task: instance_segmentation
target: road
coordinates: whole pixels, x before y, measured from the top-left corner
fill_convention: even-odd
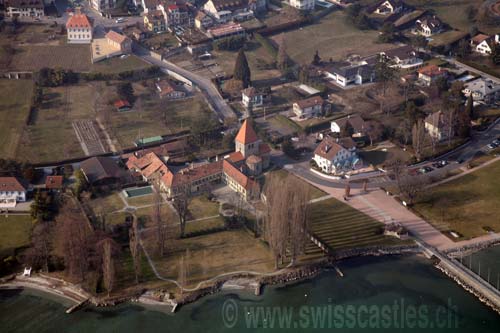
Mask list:
[[[150,51],[140,47],[136,47],[133,52],[145,61],[152,64],[160,67],[164,70],[172,71],[188,79],[201,90],[211,107],[217,114],[222,121],[230,121],[236,119],[236,116],[234,112],[219,93],[217,89],[210,80],[180,67],[166,60],[160,60],[150,55]]]
[[[475,68],[462,63],[455,59],[451,57],[446,57],[441,55],[437,55],[437,57],[441,58],[451,63],[464,70],[475,72],[486,78],[487,78],[498,84],[500,84],[500,78],[498,78],[494,76],[479,70]]]

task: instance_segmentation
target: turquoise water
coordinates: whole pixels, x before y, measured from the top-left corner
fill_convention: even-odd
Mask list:
[[[321,331],[317,328],[327,328],[323,331],[333,331],[336,325],[338,332],[369,332],[378,327],[389,327],[392,332],[406,331],[409,325],[415,324],[416,328],[409,331],[498,332],[500,325],[500,317],[430,265],[428,260],[418,257],[393,257],[389,258],[359,258],[346,261],[339,265],[346,277],[340,278],[333,272],[326,272],[313,280],[291,286],[266,288],[263,296],[259,297],[244,293],[228,292],[204,298],[195,303],[183,307],[174,315],[164,313],[132,304],[125,304],[112,308],[86,308],[70,315],[63,313],[66,307],[55,301],[27,292],[0,292],[0,332],[183,332],[262,332],[277,331],[277,326],[299,332]],[[405,315],[383,312],[396,308],[395,302]],[[428,329],[431,325],[444,324],[444,329]],[[438,308],[445,310],[442,316],[434,316]],[[420,317],[415,322],[413,308]],[[264,321],[261,313],[271,314]],[[318,313],[328,314],[321,318]],[[353,317],[351,309],[357,313]],[[332,319],[329,323],[328,313]]]

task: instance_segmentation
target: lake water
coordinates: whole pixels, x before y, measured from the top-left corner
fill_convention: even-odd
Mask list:
[[[330,331],[367,332],[379,327],[388,328],[393,332],[400,332],[415,326],[414,332],[430,331],[479,332],[498,332],[500,327],[500,316],[479,301],[430,265],[429,261],[420,257],[407,257],[359,258],[346,261],[338,265],[345,275],[342,279],[333,272],[326,272],[313,280],[286,287],[270,287],[265,289],[264,295],[259,297],[243,293],[228,292],[204,298],[195,303],[183,307],[174,315],[165,313],[133,304],[125,304],[111,308],[86,308],[69,315],[64,313],[66,306],[57,301],[30,291],[0,291],[0,332],[223,332],[227,331],[242,332],[264,332],[275,331],[277,327],[303,332],[315,331],[319,328]]]

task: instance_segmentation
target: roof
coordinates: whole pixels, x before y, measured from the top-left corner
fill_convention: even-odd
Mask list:
[[[5,6],[6,8],[10,7],[17,8],[31,8],[44,9],[44,7],[43,0],[7,0],[9,1],[5,1]]]
[[[119,44],[121,44],[130,38],[113,30],[110,30],[105,36],[106,38],[115,42]]]
[[[249,120],[245,118],[245,120],[240,128],[240,129],[235,138],[235,142],[236,141],[240,143],[247,144],[255,142],[257,142],[259,139]]]
[[[428,17],[424,19],[416,21],[417,26],[426,26],[433,30],[437,29],[441,27],[442,23],[438,18],[437,16],[431,16],[433,17]]]
[[[114,159],[107,157],[97,156],[99,157],[93,157],[83,161],[80,166],[90,184],[94,182],[110,178],[120,178],[122,174],[120,169]]]
[[[404,46],[382,52],[386,57],[392,58],[396,58],[396,57],[401,60],[411,58],[417,55],[416,51],[413,47],[409,45]]]
[[[245,190],[249,190],[256,185],[255,181],[254,181],[248,177],[244,174],[237,168],[228,161],[224,159],[223,164],[223,171],[226,175],[244,188]]]
[[[118,100],[114,102],[114,106],[117,108],[129,107],[131,106],[129,102],[126,100]]]
[[[73,15],[69,16],[69,17],[66,23],[66,27],[69,28],[79,28],[84,27],[91,28],[92,26],[88,18],[85,14],[80,14],[76,13]]]
[[[360,133],[364,131],[365,122],[361,116],[357,115],[353,115],[355,116],[350,116],[332,121],[332,122],[337,124],[339,128],[343,128],[347,122],[351,125],[355,132]]]
[[[270,146],[268,144],[262,143],[259,146],[259,155],[263,155],[269,153],[271,150]]]
[[[423,67],[418,70],[418,73],[426,76],[433,77],[445,74],[449,73],[448,72],[447,70],[442,68],[435,65],[430,65]]]
[[[168,187],[190,184],[197,180],[202,179],[209,176],[214,175],[220,174],[222,171],[222,161],[215,161],[217,162],[207,163],[195,167],[187,168],[181,170],[175,174],[171,172],[165,174],[162,178],[163,183]]]
[[[242,161],[246,159],[245,158],[241,152],[239,151],[235,152],[234,152],[230,154],[229,153],[228,159],[233,163],[237,163]]]
[[[246,30],[238,23],[230,22],[232,23],[229,23],[224,25],[220,25],[215,28],[209,29],[208,32],[211,36],[215,37],[219,37],[235,33],[243,32]]]
[[[21,192],[26,191],[26,189],[24,185],[15,177],[0,177],[0,192],[7,191],[16,191]]]
[[[495,92],[500,91],[500,85],[495,83],[491,80],[482,78],[478,78],[478,79],[468,82],[464,84],[464,89],[468,89],[472,92],[478,92],[482,94],[480,95],[486,96]]]
[[[169,81],[165,80],[161,80],[156,83],[157,88],[160,92],[162,95],[171,93],[175,91],[177,91],[176,90],[172,84]]]
[[[247,6],[248,2],[247,0],[208,0],[212,2],[217,11],[238,9]]]
[[[478,45],[479,44],[485,40],[490,39],[490,36],[483,34],[478,34],[471,39],[471,40],[474,44]]]
[[[294,104],[296,104],[302,109],[311,107],[319,105],[323,105],[324,101],[322,97],[320,96],[315,96],[302,100],[298,101]]]
[[[344,147],[339,144],[336,140],[331,137],[327,136],[323,140],[314,151],[314,154],[324,158],[331,161]]]
[[[147,16],[148,20],[163,20],[164,18],[163,14],[161,10],[151,10],[153,11],[148,11]]]
[[[253,87],[249,87],[243,90],[242,89],[242,94],[247,96],[249,97],[253,97],[259,95],[261,95],[261,93],[257,93],[259,92]]]
[[[200,21],[204,19],[206,16],[207,18],[207,14],[204,12],[200,10],[200,12],[199,10],[195,18],[196,20],[200,20]]]
[[[248,157],[246,161],[247,164],[256,164],[262,162],[262,158],[256,155],[252,155]]]
[[[150,179],[149,178],[158,172],[160,173],[160,177],[170,171],[164,161],[153,152],[148,153],[139,158],[133,155],[127,161],[126,165],[129,170],[138,169],[141,174],[146,178]]]
[[[189,147],[187,140],[183,139],[172,141],[156,147],[146,148],[136,152],[135,155],[138,157],[140,157],[153,152],[154,153],[160,156],[170,156],[180,155],[188,149]]]
[[[63,184],[64,177],[59,175],[55,175],[57,176],[47,176],[46,178],[45,185],[46,189],[61,189]]]

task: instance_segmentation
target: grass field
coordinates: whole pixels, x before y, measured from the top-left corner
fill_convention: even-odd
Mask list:
[[[17,48],[18,52],[12,60],[10,68],[17,70],[24,70],[37,71],[44,67],[70,69],[76,72],[87,71],[90,69],[91,62],[90,57],[90,45],[24,45]]]
[[[98,62],[91,65],[90,70],[92,72],[97,72],[109,74],[118,73],[126,71],[145,69],[146,68],[151,67],[151,65],[143,61],[139,58],[134,55],[131,55],[123,59],[119,57],[115,57]]]
[[[362,31],[356,28],[347,22],[345,11],[335,11],[322,18],[320,22],[295,30],[285,33],[287,45],[287,50],[290,57],[299,64],[310,63],[316,50],[318,50],[321,58],[325,60],[331,58],[338,61],[343,59],[350,54],[357,54],[363,56],[371,55],[383,50],[387,50],[396,47],[396,45],[388,44],[377,44],[378,32],[373,30]],[[277,35],[272,38],[279,41],[281,35]]]
[[[15,249],[29,244],[32,225],[31,217],[28,215],[0,215],[0,256],[12,254]]]
[[[437,35],[433,36],[432,37],[432,41],[428,44],[435,47],[453,44],[454,43],[459,40],[465,37],[468,33],[463,31],[451,30],[452,31],[447,31]]]
[[[210,201],[204,196],[197,196],[192,198],[189,206],[189,211],[192,219],[197,219],[209,217],[219,215],[219,203]]]
[[[76,120],[88,120],[95,119],[94,107],[93,102],[95,95],[95,91],[92,86],[86,85],[78,85],[76,86],[70,86],[44,89],[45,97],[41,107],[36,112],[32,118],[32,124],[26,127],[18,153],[19,156],[24,156],[29,160],[33,162],[42,162],[58,160],[64,157],[67,158],[83,156],[83,151],[71,123]]]
[[[499,203],[500,193],[500,163],[496,162],[479,170],[434,188],[426,193],[426,196],[413,208],[418,212],[428,221],[441,231],[445,232],[452,230],[458,232],[466,238],[471,238],[487,234],[483,227],[488,227],[492,229],[496,232],[500,232],[500,207]]]
[[[334,250],[362,247],[385,245],[387,246],[401,244],[401,241],[393,237],[383,236],[383,225],[379,222],[366,215],[335,199],[329,199],[312,204],[310,216],[311,219],[312,233]]]
[[[31,101],[33,90],[33,84],[31,80],[0,80],[0,143],[0,157],[5,158],[23,157],[21,156],[16,156],[16,152],[26,121],[29,116]]]
[[[301,179],[299,179],[301,183],[304,187],[309,187],[311,198],[312,199],[314,199],[322,197],[328,195],[325,192]],[[269,175],[275,175],[284,180],[288,175],[289,175],[293,177],[297,177],[296,176],[286,171],[286,170],[282,169],[278,170],[266,173],[264,177],[264,187],[265,185],[265,180],[271,176]]]

